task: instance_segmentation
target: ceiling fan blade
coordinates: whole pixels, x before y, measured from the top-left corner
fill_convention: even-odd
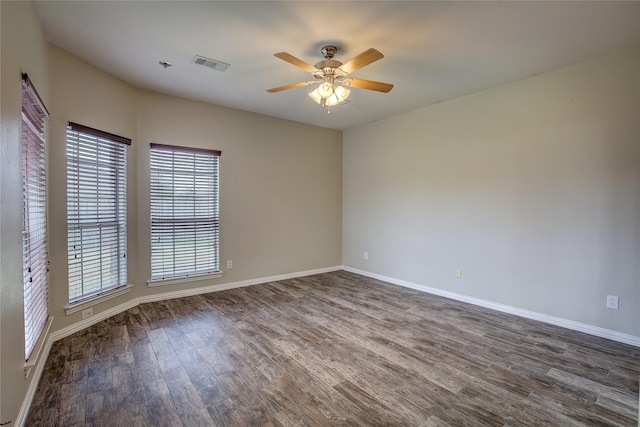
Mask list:
[[[371,48],[364,52],[345,63],[338,68],[347,74],[350,74],[361,68],[374,62],[384,57],[384,55],[380,52],[375,49]]]
[[[345,86],[353,87],[387,93],[392,89],[394,85],[386,83],[368,80],[352,78],[344,79]]]
[[[316,72],[320,70],[307,63],[285,52],[280,52],[273,55],[277,57],[298,67],[306,71],[311,72]]]
[[[316,83],[313,81],[306,81],[308,82],[303,82],[292,84],[282,86],[274,88],[268,89],[267,92],[274,93],[286,90],[304,86],[306,86]]]

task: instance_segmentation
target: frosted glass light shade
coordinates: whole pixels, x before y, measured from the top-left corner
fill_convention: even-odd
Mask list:
[[[320,104],[322,99],[318,93],[318,87],[308,94],[308,96],[317,103]]]
[[[334,89],[332,84],[328,82],[323,82],[317,89],[318,95],[322,98],[326,99],[330,97],[334,94]]]
[[[347,89],[342,86],[335,86],[334,93],[330,97],[325,100],[325,106],[331,107],[339,104],[343,102],[347,99],[350,94],[350,90]]]

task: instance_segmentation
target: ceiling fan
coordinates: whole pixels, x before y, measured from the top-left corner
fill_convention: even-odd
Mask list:
[[[311,73],[315,80],[291,84],[270,89],[266,92],[274,93],[303,86],[318,84],[320,85],[313,91],[309,95],[315,102],[324,107],[329,107],[337,105],[346,100],[350,93],[350,87],[387,93],[393,88],[392,84],[348,77],[352,73],[384,57],[382,53],[375,49],[371,48],[362,53],[345,63],[332,59],[339,49],[335,45],[322,46],[321,52],[325,59],[320,61],[313,66],[285,52],[276,53],[275,56],[300,68]]]

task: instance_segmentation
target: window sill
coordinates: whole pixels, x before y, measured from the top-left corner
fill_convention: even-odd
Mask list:
[[[69,315],[100,303],[116,297],[122,295],[131,291],[134,285],[128,284],[128,285],[111,290],[91,298],[82,301],[77,303],[70,304],[65,307],[65,314]]]
[[[148,287],[152,287],[185,283],[190,282],[218,278],[222,277],[223,273],[220,270],[219,272],[177,277],[166,279],[154,279],[147,281]]]

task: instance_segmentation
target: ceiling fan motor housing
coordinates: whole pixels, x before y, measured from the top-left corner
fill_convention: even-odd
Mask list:
[[[322,60],[315,64],[315,68],[319,69],[332,68],[337,68],[341,66],[342,62],[335,60]]]
[[[330,45],[322,47],[321,52],[326,59],[321,61],[317,62],[314,67],[323,72],[314,73],[317,79],[328,81],[327,76],[331,81],[333,84],[333,78],[340,75],[339,74],[336,69],[337,69],[344,64],[339,61],[332,59],[339,49],[336,46]]]

